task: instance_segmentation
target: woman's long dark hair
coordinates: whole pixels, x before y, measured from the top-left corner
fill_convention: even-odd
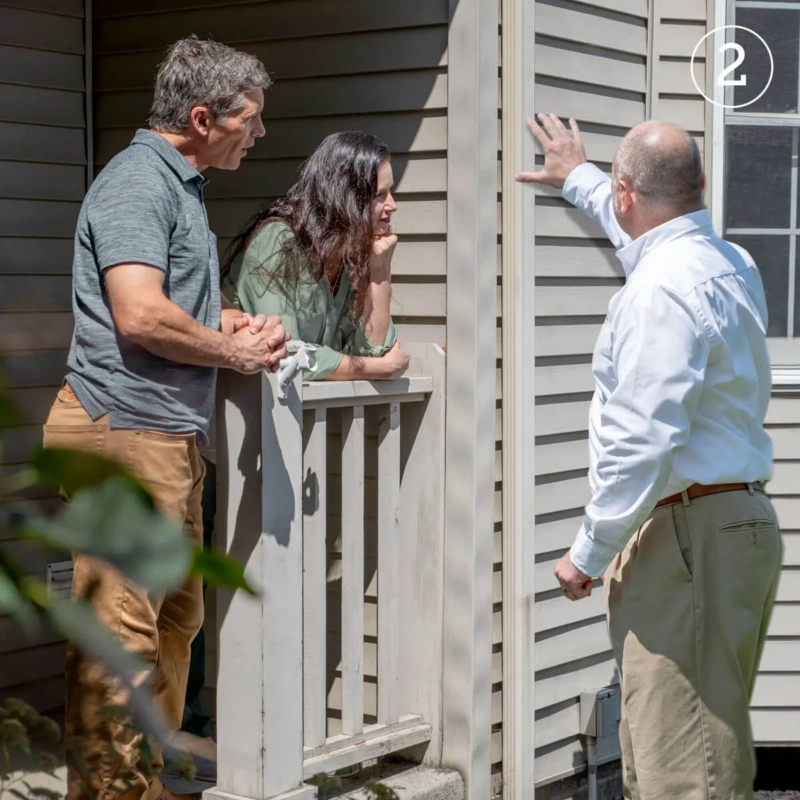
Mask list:
[[[351,313],[354,320],[361,314],[370,279],[369,264],[374,238],[370,207],[376,195],[378,170],[381,164],[390,160],[389,150],[381,140],[367,133],[348,131],[328,136],[301,168],[298,180],[285,197],[259,211],[247,224],[229,246],[222,271],[224,276],[264,224],[282,220],[295,233],[282,250],[277,264],[259,267],[267,286],[272,280],[289,295],[296,284],[318,282],[326,275],[332,284],[342,268],[353,289]],[[311,265],[311,275],[304,266],[305,261]]]

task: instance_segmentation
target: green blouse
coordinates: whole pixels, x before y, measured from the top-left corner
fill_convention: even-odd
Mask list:
[[[223,292],[237,308],[253,315],[280,316],[285,327],[293,339],[318,345],[316,353],[317,370],[304,376],[308,380],[322,380],[335,371],[341,363],[343,354],[362,356],[380,357],[394,345],[397,335],[395,325],[391,321],[384,344],[376,345],[369,341],[361,320],[356,327],[350,317],[350,303],[353,291],[346,275],[342,276],[335,296],[326,277],[319,281],[299,283],[289,295],[268,278],[276,268],[282,248],[294,234],[284,222],[272,222],[263,226],[250,243],[243,256],[236,261],[223,282]]]

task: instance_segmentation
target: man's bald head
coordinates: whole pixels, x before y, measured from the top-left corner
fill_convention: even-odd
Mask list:
[[[627,134],[618,148],[615,158],[615,182],[625,179],[629,184],[644,208],[661,211],[673,211],[677,216],[697,210],[703,205],[702,161],[696,142],[685,130],[675,125],[652,121],[639,124]]]

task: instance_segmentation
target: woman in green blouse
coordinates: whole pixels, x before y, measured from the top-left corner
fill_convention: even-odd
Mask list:
[[[232,243],[223,270],[223,291],[238,308],[250,314],[279,315],[293,339],[318,345],[316,353],[317,369],[306,376],[313,380],[386,380],[400,377],[406,371],[410,359],[397,342],[397,333],[390,316],[391,261],[398,240],[391,227],[391,216],[397,207],[392,195],[393,177],[388,147],[373,135],[357,132],[343,132],[327,137],[302,168],[298,180],[286,197],[259,212]]]

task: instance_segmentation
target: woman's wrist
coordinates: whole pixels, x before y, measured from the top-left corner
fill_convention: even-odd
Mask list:
[[[370,263],[370,281],[374,284],[380,284],[390,282],[391,278],[391,265],[387,263],[378,263],[376,264]]]

